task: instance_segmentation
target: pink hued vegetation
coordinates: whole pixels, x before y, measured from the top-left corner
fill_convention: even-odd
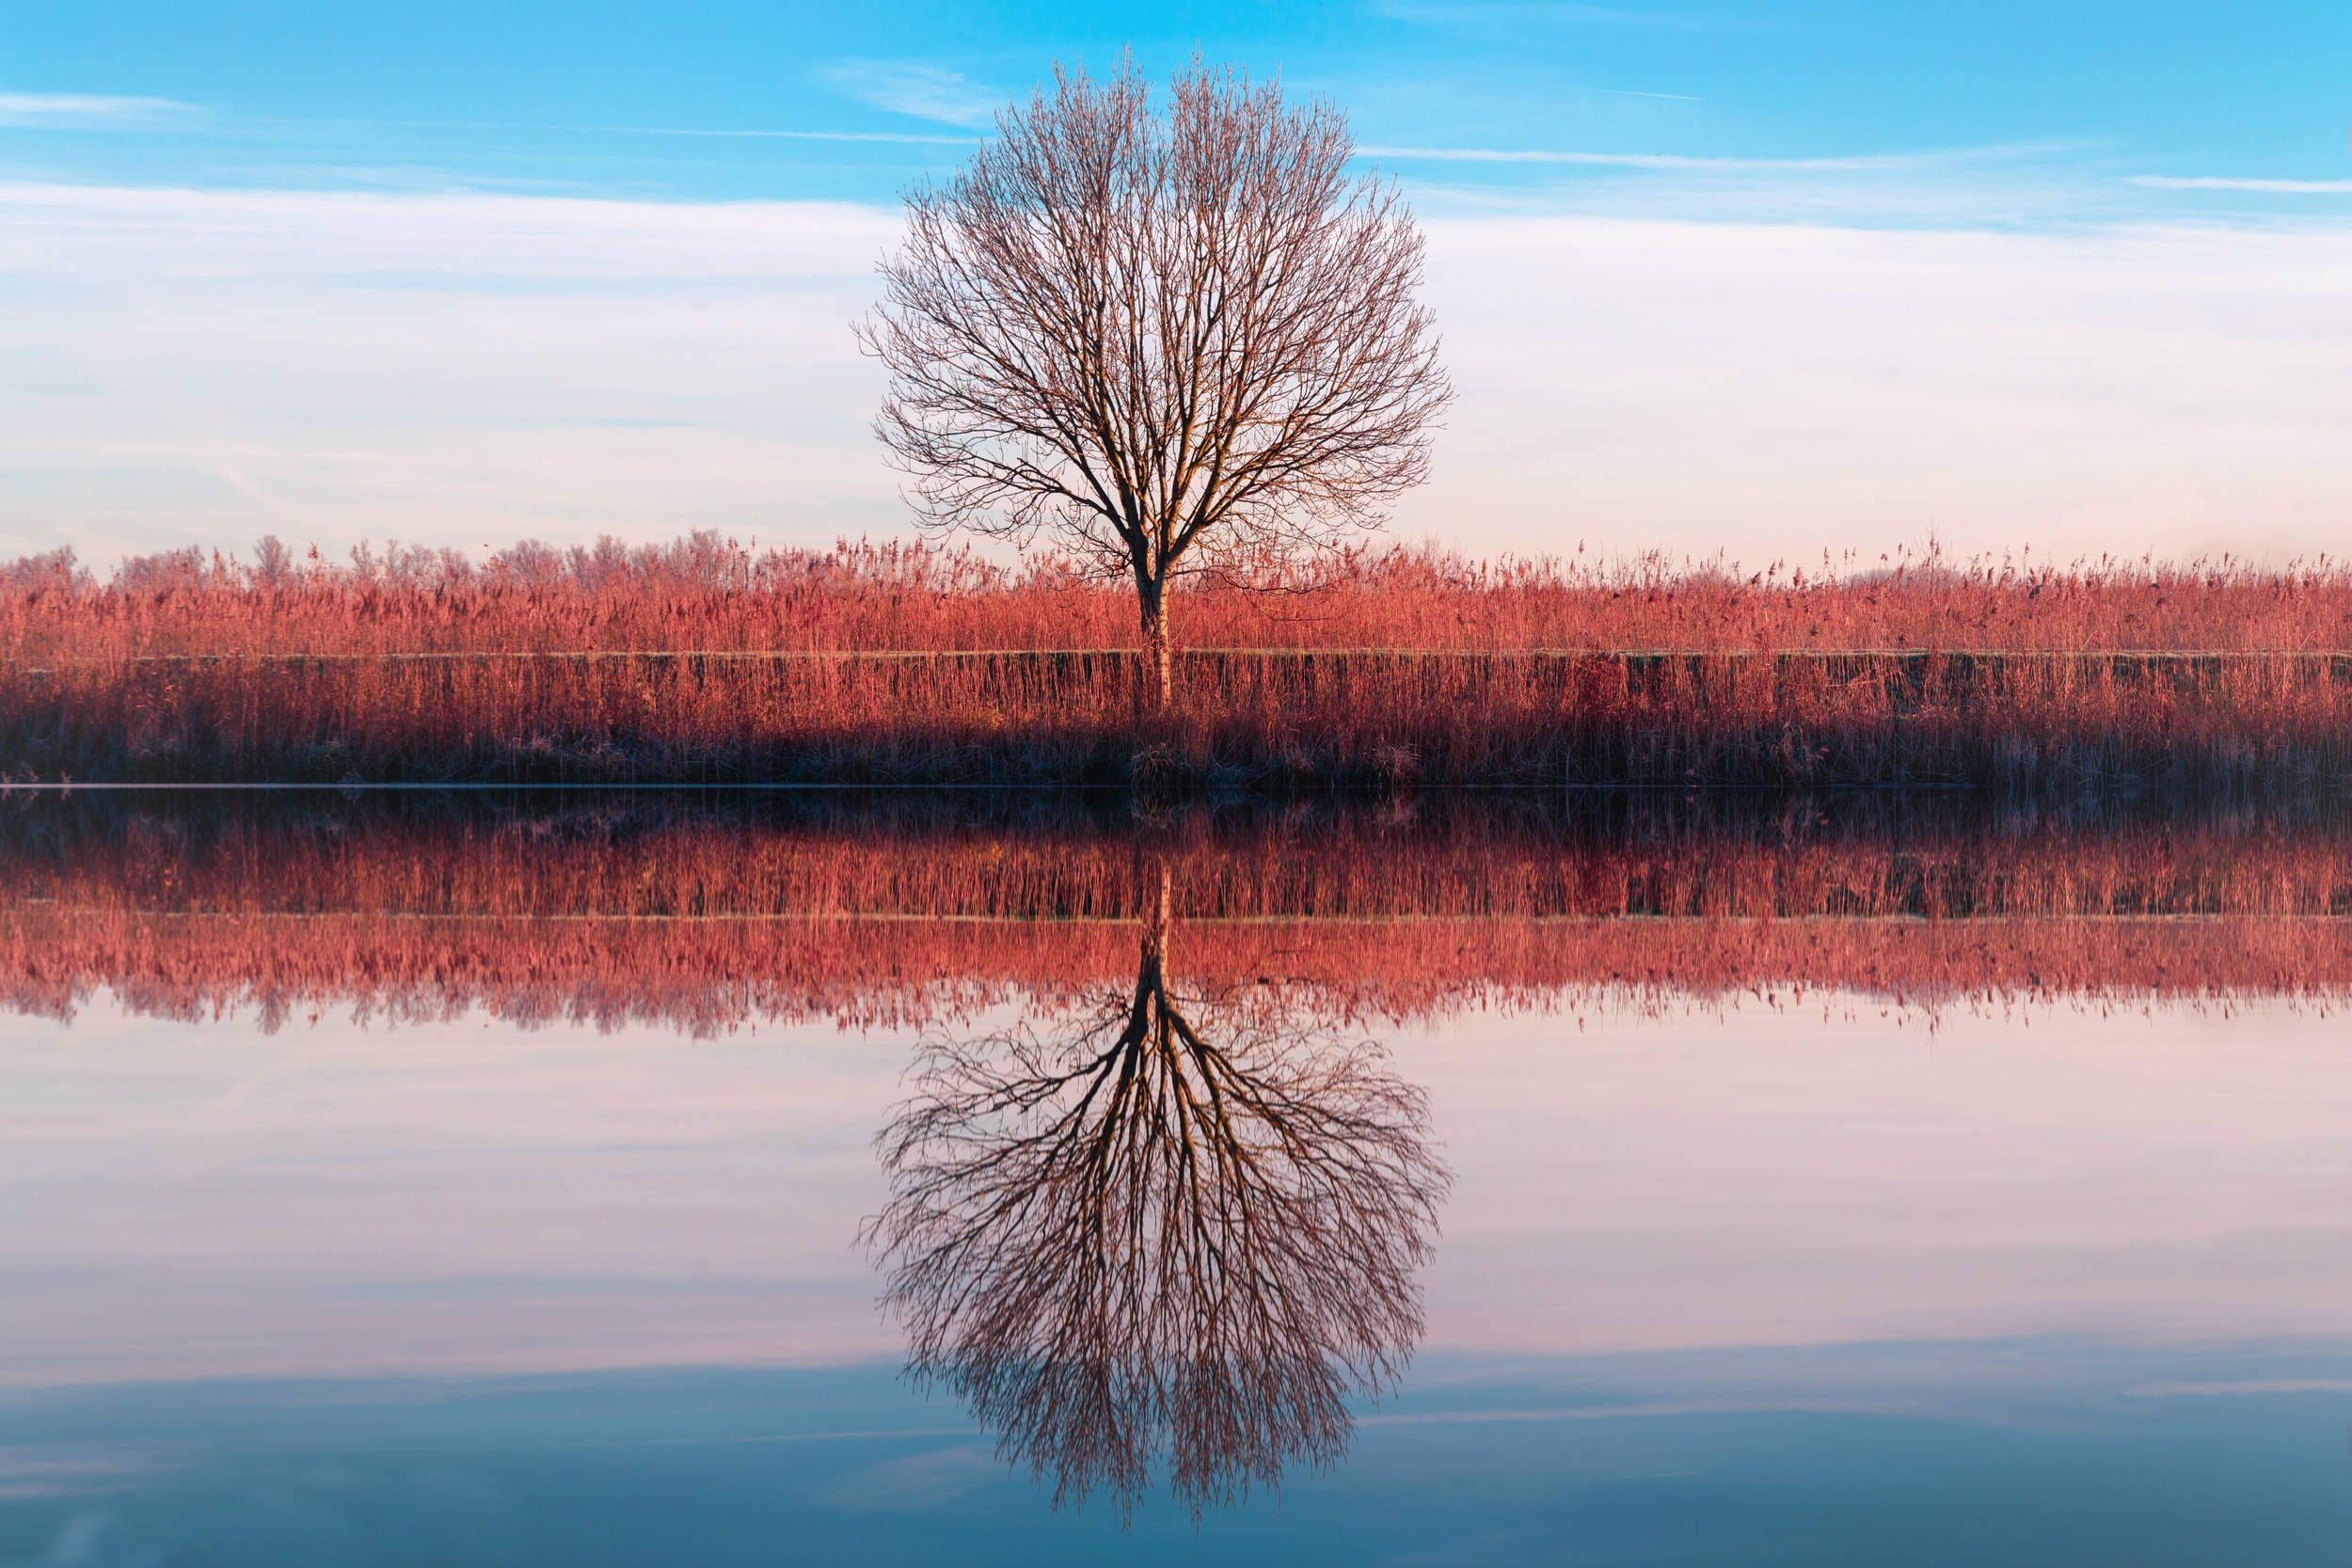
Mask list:
[[[335,566],[272,549],[258,567],[189,553],[129,562],[103,585],[61,553],[0,569],[0,762],[13,777],[47,779],[1126,784],[1140,751],[1163,787],[1408,788],[1416,784],[1946,785],[2018,790],[2327,791],[2352,779],[2352,575],[2330,563],[2273,573],[2225,563],[2092,563],[2063,570],[1932,559],[1836,572],[1468,561],[1434,550],[1392,549],[1191,583],[1173,603],[1180,699],[1172,716],[1146,712],[1134,593],[1046,560],[1015,569],[918,545],[759,552],[699,536],[660,548],[520,546],[480,564],[455,553],[396,549]]]
[[[1189,986],[1249,991],[1270,1005],[1375,1023],[1493,1006],[1551,1007],[1597,998],[1641,1006],[1831,990],[1931,1006],[2038,999],[2230,1001],[2280,995],[2331,1006],[2352,989],[2352,842],[2319,818],[2293,827],[2230,817],[2071,827],[2045,819],[1688,822],[1668,812],[1597,825],[1515,823],[1477,812],[1417,824],[1359,815],[1279,818],[1238,832],[1196,816],[1139,836],[1125,823],[1077,819],[995,829],[954,823],[782,822],[660,802],[521,820],[479,813],[179,816],[17,815],[0,842],[0,996],[18,1010],[66,1014],[105,987],[137,1008],[184,1016],[253,1004],[278,1018],[329,1006],[408,1018],[482,1007],[522,1022],[660,1022],[700,1033],[758,1020],[832,1016],[846,1023],[951,1022],[1009,998],[1052,1006],[1132,983],[1139,942],[1167,881],[1174,969]]]

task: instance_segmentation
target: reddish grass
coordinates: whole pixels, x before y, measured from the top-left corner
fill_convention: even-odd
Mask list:
[[[65,551],[0,567],[0,649],[26,664],[173,656],[372,656],[401,653],[1136,649],[1139,641],[1132,589],[1081,577],[1067,562],[1042,558],[1018,569],[921,545],[841,544],[830,552],[755,551],[701,533],[664,547],[520,546],[478,564],[455,551],[357,551],[352,565],[286,561],[266,570],[189,551],[128,561],[102,586]],[[1430,549],[1358,550],[1242,583],[1198,578],[1182,588],[1173,620],[1184,647],[1445,650],[1939,651],[2054,652],[2352,650],[2352,572],[2329,562],[2272,572],[2223,562],[2078,562],[2067,568],[1930,559],[1743,574],[1731,565],[1675,568],[1655,556],[1614,567],[1549,561],[1478,562]]]
[[[478,567],[453,554],[398,550],[342,567],[276,561],[265,570],[184,555],[131,562],[102,588],[61,554],[0,571],[0,764],[13,778],[178,781],[291,780],[1127,784],[1139,745],[1152,787],[1306,788],[1512,784],[2327,791],[2352,781],[2352,576],[2332,565],[2273,574],[2223,565],[2088,565],[2062,572],[1931,561],[1852,577],[1470,562],[1425,550],[1348,555],[1259,584],[1195,583],[1176,608],[1183,701],[1172,718],[1143,720],[1132,594],[1045,561],[1015,572],[923,546],[844,546],[830,553],[755,553],[703,535],[661,550],[520,548]]]
[[[11,814],[0,837],[0,995],[21,1009],[62,1014],[104,986],[142,1009],[183,1015],[257,1003],[272,1017],[334,1006],[410,1018],[481,1006],[523,1022],[662,1022],[704,1033],[753,1019],[829,1015],[855,1023],[955,1017],[1016,995],[1053,1001],[1132,978],[1139,931],[1167,869],[1178,927],[1175,966],[1196,984],[1251,987],[1333,1016],[1403,1018],[1482,1006],[1545,1006],[1591,992],[1639,1000],[1828,988],[1925,1003],[2025,996],[2339,999],[2352,989],[2352,840],[2328,822],[2067,825],[1885,812],[1833,820],[1638,811],[1594,818],[1439,813],[1420,824],[1311,814],[1233,827],[1196,818],[1151,834],[1080,816],[1001,829],[919,818],[882,824],[707,812],[675,802],[526,821],[486,812],[294,816],[242,810],[152,816],[62,803]]]

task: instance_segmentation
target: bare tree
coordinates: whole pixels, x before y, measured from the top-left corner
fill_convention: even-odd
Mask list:
[[[1346,1395],[1391,1386],[1422,1331],[1414,1269],[1426,1259],[1449,1174],[1427,1145],[1425,1096],[1386,1069],[1377,1047],[1319,1031],[1232,996],[1182,1005],[1168,983],[1165,916],[1147,928],[1136,987],[1043,1037],[1025,1027],[975,1040],[930,1042],[917,1091],[878,1140],[893,1194],[866,1238],[890,1268],[886,1297],[910,1333],[909,1374],[949,1388],[999,1434],[1000,1453],[1055,1480],[1057,1504],[1107,1487],[1125,1518],[1165,1443],[1174,1494],[1194,1511],[1277,1483],[1287,1463],[1333,1464],[1352,1433]]]
[[[926,524],[1031,540],[1044,531],[1107,573],[1133,577],[1163,708],[1173,701],[1167,591],[1177,573],[1327,545],[1350,527],[1376,525],[1391,496],[1424,480],[1434,421],[1451,397],[1430,313],[1418,303],[1422,241],[1393,185],[1346,171],[1355,148],[1343,115],[1326,102],[1286,107],[1278,89],[1195,59],[1174,77],[1165,118],[1130,58],[1105,85],[1057,67],[1054,89],[998,115],[995,136],[953,179],[911,189],[907,243],[882,269],[885,299],[857,332],[892,375],[876,427]]]

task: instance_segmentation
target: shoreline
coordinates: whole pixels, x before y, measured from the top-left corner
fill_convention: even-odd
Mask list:
[[[1424,789],[1917,790],[1999,796],[2331,797],[2352,792],[2352,653],[2158,653],[1327,651],[1187,650],[1175,706],[1154,711],[1136,655],[993,651],[787,658],[679,655],[136,658],[37,666],[0,661],[0,783],[30,784],[543,785],[1129,789],[1149,800],[1340,795],[1389,799]]]

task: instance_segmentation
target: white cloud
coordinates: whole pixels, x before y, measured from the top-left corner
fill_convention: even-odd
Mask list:
[[[1357,149],[1359,155],[1411,161],[1548,164],[1681,171],[1757,170],[1825,171],[1882,170],[1917,166],[1923,160],[1907,155],[1879,155],[1838,158],[1787,159],[1700,156],[1656,153],[1621,153],[1581,150],[1366,146]]]
[[[2340,552],[2352,522],[2352,227],[2131,226],[2062,235],[1554,217],[1451,219],[1430,224],[1430,287],[1462,397],[1438,455],[1436,483],[1404,501],[1399,526],[1494,549],[1572,551],[1580,540],[1621,555],[1653,547],[1701,558],[1722,548],[1754,565],[1853,548],[1867,557],[1933,531],[1963,551],[2032,546],[2037,555]]]
[[[904,530],[906,514],[867,427],[882,381],[846,329],[876,295],[872,266],[899,231],[889,211],[822,203],[659,204],[485,197],[149,191],[0,186],[0,559],[72,542],[91,561],[189,543],[242,549],[264,531],[334,548],[364,537],[460,546],[718,528],[780,544]],[[2351,226],[2120,227],[2057,235],[1475,214],[1430,222],[1430,293],[1463,396],[1438,448],[1436,483],[1402,501],[1397,529],[1490,551],[1643,550],[1814,560],[1823,546],[1875,552],[1934,530],[1956,546],[2054,553],[2336,550],[2352,522]]]
[[[72,129],[77,128],[136,128],[182,119],[196,112],[191,105],[162,98],[0,92],[0,127]]]
[[[881,384],[847,329],[873,296],[872,265],[898,231],[888,214],[826,203],[691,205],[481,197],[157,191],[0,187],[0,557],[72,542],[87,560],[190,542],[243,550],[263,531],[336,547],[367,536],[472,546],[529,535],[578,541],[609,530],[646,539],[707,526],[780,544],[896,527],[903,513],[865,428]]]
[[[2225,177],[2170,177],[2144,175],[2127,177],[2130,183],[2145,187],[2163,189],[2205,189],[2282,194],[2352,194],[2352,180],[2315,181]]]
[[[1406,170],[1418,210],[1498,214],[1643,216],[1683,221],[1956,228],[1975,223],[2011,229],[2028,223],[2079,227],[2169,214],[2181,202],[2134,195],[2118,179],[2085,172],[2080,146],[2058,143],[1998,144],[1817,156],[1783,157],[1570,148],[1453,147],[1375,143],[1357,150],[1386,168]]]
[[[770,130],[629,127],[622,129],[628,134],[663,136],[831,141],[861,143],[978,145],[981,138],[937,134]]]
[[[825,70],[824,77],[847,95],[890,112],[967,127],[986,126],[1005,101],[1004,95],[964,78],[961,74],[920,62],[902,60],[843,60]]]

